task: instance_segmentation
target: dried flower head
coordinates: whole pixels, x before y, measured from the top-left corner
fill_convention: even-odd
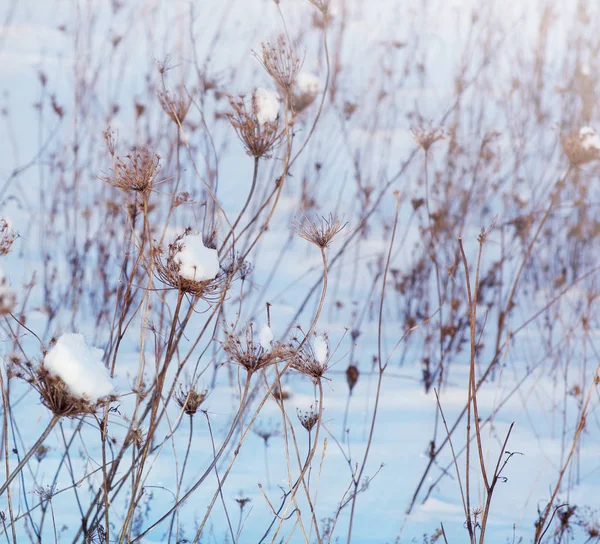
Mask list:
[[[291,368],[315,380],[319,380],[323,378],[325,373],[329,367],[329,356],[327,342],[327,334],[322,335],[315,335],[314,342],[304,341],[300,341],[298,337],[293,337],[287,346],[287,358],[291,359]]]
[[[160,104],[163,110],[169,117],[172,121],[178,125],[183,123],[189,111],[192,101],[192,96],[186,92],[184,88],[180,87],[177,93],[169,93],[169,91],[160,91],[157,93]]]
[[[243,95],[235,97],[228,96],[232,111],[226,114],[237,135],[244,145],[246,149],[247,154],[256,158],[269,158],[272,152],[280,143],[283,135],[283,131],[279,131],[279,122],[278,118],[272,120],[259,118],[260,111],[258,102],[254,97],[248,102]]]
[[[318,403],[316,403],[314,409],[312,404],[308,410],[301,410],[297,409],[297,416],[302,426],[310,433],[319,420],[320,416],[320,412],[318,407]]]
[[[446,132],[441,128],[433,128],[430,126],[428,127],[423,127],[415,128],[411,129],[414,137],[418,144],[422,147],[426,153],[432,145],[436,142],[445,138]]]
[[[581,129],[573,131],[561,137],[561,141],[562,147],[571,165],[575,167],[600,159],[600,138],[596,132],[590,127],[582,127]]]
[[[302,62],[299,58],[295,50],[291,45],[287,43],[284,37],[280,36],[274,44],[269,42],[264,42],[261,47],[261,55],[255,54],[255,56],[263,67],[285,94],[291,91],[302,66]]]
[[[252,431],[258,436],[264,440],[265,446],[268,446],[268,442],[270,438],[275,437],[280,435],[281,433],[277,424],[270,421],[267,422],[259,422],[255,423],[252,427]]]
[[[191,385],[186,385],[180,384],[178,389],[174,396],[176,402],[183,410],[187,415],[192,416],[196,414],[199,408],[208,395],[208,390],[199,391]]]
[[[16,359],[12,359],[9,364],[10,366],[9,375],[17,377],[27,382],[39,393],[41,402],[45,406],[57,416],[76,418],[95,413],[102,407],[115,399],[113,395],[105,397],[94,403],[85,398],[76,396],[71,393],[66,383],[59,377],[49,372],[43,363],[35,365],[28,361],[23,361]]]
[[[17,234],[13,232],[11,223],[9,219],[4,217],[5,218],[0,218],[0,256],[6,255],[10,250],[14,242],[18,236]]]
[[[346,371],[346,376],[349,389],[351,394],[357,382],[359,377],[360,373],[356,365],[349,365]]]
[[[316,7],[323,15],[327,14],[329,8],[330,0],[307,0]]]
[[[235,499],[239,506],[241,511],[243,511],[246,505],[247,504],[251,502],[251,500],[249,497],[241,496],[240,497]]]
[[[103,175],[100,179],[118,188],[135,192],[148,194],[152,189],[154,183],[160,169],[160,157],[146,148],[135,149],[129,154],[123,157],[116,157],[114,165],[111,169],[113,175]]]
[[[213,279],[209,279],[198,281],[185,276],[182,272],[182,264],[180,256],[184,248],[183,238],[191,233],[192,229],[188,228],[183,233],[176,237],[172,243],[168,245],[166,252],[161,248],[154,247],[153,251],[156,273],[159,279],[167,285],[182,292],[202,299],[209,302],[218,299],[227,280],[228,276],[227,272],[221,269]]]
[[[34,454],[34,456],[38,462],[38,463],[42,461],[52,449],[42,443],[36,450]]]
[[[250,322],[247,326],[243,334],[238,334],[233,331],[225,331],[226,338],[223,344],[223,348],[230,360],[239,364],[250,374],[275,363],[283,359],[287,353],[286,349],[282,349],[278,344],[272,344],[271,349],[267,350],[262,346],[258,337],[254,331],[254,324]]]
[[[329,216],[314,220],[311,220],[305,217],[303,222],[295,221],[294,228],[299,236],[323,249],[327,248],[338,233],[345,228],[346,223],[342,223],[339,219],[330,213]]]

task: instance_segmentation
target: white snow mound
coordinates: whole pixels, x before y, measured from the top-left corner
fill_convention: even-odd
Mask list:
[[[302,72],[297,76],[296,86],[297,90],[301,93],[305,93],[313,96],[318,94],[321,90],[321,83],[318,77],[311,73],[307,72]]]
[[[593,128],[589,127],[582,127],[579,132],[579,136],[581,141],[582,146],[587,150],[593,150],[600,151],[600,137]]]
[[[258,122],[263,124],[276,121],[280,107],[279,97],[277,93],[263,88],[257,88],[253,94],[253,104]]]
[[[196,235],[186,235],[182,240],[183,248],[178,254],[177,259],[180,263],[179,275],[184,278],[198,282],[211,280],[215,278],[219,272],[219,262],[217,250],[205,247],[201,234]]]
[[[274,338],[274,336],[270,326],[267,324],[263,324],[260,330],[259,334],[259,338],[260,344],[264,351],[269,351],[271,348],[271,344]]]
[[[317,335],[313,342],[313,348],[316,360],[320,365],[325,365],[327,361],[329,351],[326,337],[323,335]]]
[[[88,346],[82,334],[74,333],[64,333],[57,342],[48,352],[44,360],[44,366],[52,374],[62,379],[67,386],[70,393],[74,396],[94,402],[111,394],[114,388],[108,372],[102,362],[103,351],[97,348]]]

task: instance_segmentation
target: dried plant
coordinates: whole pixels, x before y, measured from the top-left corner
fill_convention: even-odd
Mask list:
[[[176,125],[183,124],[186,118],[193,100],[192,95],[187,93],[185,89],[182,86],[177,93],[171,93],[166,90],[157,92],[160,105],[163,110]]]
[[[584,127],[584,128],[570,132],[561,136],[561,141],[562,147],[572,167],[577,167],[590,162],[595,161],[600,159],[600,141],[598,135],[591,129]]]
[[[414,137],[418,144],[427,152],[434,143],[445,138],[446,134],[442,128],[422,127],[411,129]]]
[[[8,254],[15,240],[17,239],[18,235],[12,231],[12,227],[9,221],[5,218],[0,218],[0,256]]]
[[[305,217],[303,222],[296,221],[294,227],[297,234],[304,239],[314,244],[322,249],[329,247],[335,236],[345,228],[346,224],[332,214],[327,217],[324,217],[314,220]]]
[[[71,393],[63,380],[46,369],[43,363],[35,364],[29,361],[22,361],[14,358],[10,363],[9,375],[19,378],[27,382],[39,395],[42,404],[58,417],[78,418],[90,414],[94,414],[102,407],[115,400],[115,395],[100,399],[96,404],[84,398],[76,396]]]
[[[277,344],[272,344],[271,349],[266,350],[260,343],[254,330],[254,323],[249,323],[246,327],[243,333],[239,334],[234,331],[232,327],[230,331],[225,330],[225,339],[223,343],[223,349],[227,355],[230,361],[238,364],[242,367],[250,374],[274,364],[284,359],[287,355],[286,350],[281,346]]]
[[[195,415],[202,404],[206,399],[208,395],[208,390],[199,391],[191,385],[186,385],[180,384],[178,389],[174,397],[178,406],[180,406],[187,415],[191,416]]]
[[[152,189],[160,169],[160,156],[154,153],[149,148],[142,148],[138,150],[136,148],[129,154],[122,157],[117,156],[111,171],[111,175],[105,175],[99,178],[117,188],[147,195]]]
[[[178,235],[172,243],[168,244],[166,252],[161,248],[155,246],[152,251],[156,274],[163,283],[180,292],[186,294],[211,302],[218,300],[227,283],[229,277],[229,273],[221,267],[215,279],[197,281],[184,277],[181,273],[182,264],[179,256],[184,246],[183,238],[192,232],[192,228],[187,228],[182,234]]]
[[[279,120],[259,122],[257,104],[253,99],[248,102],[243,95],[235,97],[228,96],[232,111],[226,114],[239,139],[242,141],[248,155],[257,158],[270,158],[273,152],[281,142],[284,132],[279,130]]]
[[[285,94],[291,93],[295,82],[303,64],[298,56],[296,51],[286,40],[283,36],[280,36],[275,43],[267,42],[263,43],[261,47],[261,55],[255,54],[255,56],[266,71]]]
[[[303,410],[297,409],[297,416],[302,426],[310,433],[319,420],[320,416],[319,408],[317,403],[313,409],[312,404],[308,410]]]

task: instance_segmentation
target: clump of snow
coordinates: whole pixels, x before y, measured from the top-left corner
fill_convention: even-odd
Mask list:
[[[313,74],[308,72],[301,72],[297,77],[296,84],[297,90],[301,93],[305,93],[313,96],[319,93],[321,89],[321,83],[319,78]]]
[[[274,338],[274,336],[270,326],[267,324],[263,324],[260,330],[259,334],[259,338],[260,344],[264,351],[269,351],[271,348],[271,344]]]
[[[317,335],[313,342],[313,348],[316,360],[319,364],[324,365],[326,364],[329,350],[326,335]]]
[[[593,128],[587,126],[580,128],[579,133],[580,140],[582,145],[584,149],[589,150],[600,151],[600,137]]]
[[[0,270],[0,315],[9,313],[13,311],[16,305],[16,296],[10,287],[8,280],[5,276],[1,268]]]
[[[262,88],[257,88],[253,94],[253,103],[256,116],[259,123],[263,124],[276,121],[279,114],[280,105],[278,93]]]
[[[205,247],[201,234],[196,235],[189,234],[184,236],[181,242],[183,246],[182,250],[177,254],[177,259],[180,264],[179,275],[189,280],[200,282],[214,279],[217,275],[220,268],[217,250]]]
[[[44,362],[45,368],[52,374],[61,378],[72,395],[95,403],[100,399],[109,395],[113,392],[113,385],[107,370],[102,362],[103,351],[97,348],[88,346],[82,334],[74,333],[64,333],[46,355]]]

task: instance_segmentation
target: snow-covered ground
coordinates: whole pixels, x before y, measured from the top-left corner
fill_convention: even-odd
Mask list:
[[[27,321],[19,324],[1,309],[4,363],[15,357],[41,364],[63,379],[73,394],[94,401],[115,393],[107,430],[110,453],[122,443],[135,410],[135,392],[160,369],[154,346],[167,341],[155,323],[169,323],[178,299],[157,280],[150,289],[142,272],[134,284],[153,293],[123,338],[115,361],[102,359],[115,346],[113,304],[105,308],[107,288],[127,279],[120,270],[127,238],[143,231],[110,210],[120,193],[100,180],[112,167],[102,134],[110,125],[122,150],[152,143],[164,163],[152,201],[164,222],[171,192],[187,193],[190,201],[174,208],[164,240],[190,226],[178,258],[183,279],[213,281],[227,260],[201,236],[208,208],[205,186],[217,187],[221,212],[233,223],[245,201],[253,179],[253,162],[224,118],[229,106],[226,98],[198,92],[177,151],[178,127],[161,110],[155,95],[163,80],[168,87],[211,88],[252,98],[258,123],[284,123],[284,103],[256,58],[262,43],[286,31],[299,45],[303,62],[297,91],[310,97],[294,121],[294,152],[312,137],[289,172],[270,225],[249,256],[253,273],[235,285],[208,335],[194,343],[210,315],[211,305],[200,300],[179,343],[177,358],[192,350],[178,381],[194,380],[208,395],[193,418],[172,402],[146,461],[133,534],[141,534],[172,507],[209,466],[237,412],[246,373],[222,354],[223,331],[252,322],[257,347],[267,353],[299,323],[306,333],[320,303],[322,262],[320,250],[295,234],[292,224],[307,215],[335,213],[348,223],[325,252],[330,266],[326,302],[308,344],[319,364],[328,367],[323,381],[322,424],[308,479],[320,537],[316,536],[303,488],[285,506],[281,533],[276,509],[315,440],[300,424],[301,415],[318,409],[319,392],[312,380],[292,370],[283,377],[286,411],[295,430],[293,438],[276,402],[268,398],[238,452],[237,445],[267,390],[258,372],[251,381],[249,406],[217,466],[178,511],[172,542],[192,541],[210,503],[216,499],[201,542],[249,542],[309,542],[347,541],[352,477],[368,450],[353,520],[352,543],[422,542],[442,525],[449,543],[468,542],[460,487],[450,447],[443,448],[426,474],[432,440],[437,448],[446,438],[433,386],[424,391],[425,360],[436,361],[439,318],[450,315],[448,299],[438,315],[438,299],[418,290],[418,267],[414,283],[402,281],[429,242],[416,213],[426,195],[422,155],[411,128],[444,127],[443,137],[428,153],[432,213],[443,218],[446,174],[474,200],[460,230],[473,276],[481,228],[500,224],[484,246],[483,269],[487,272],[501,255],[508,255],[503,272],[513,279],[534,229],[520,237],[508,229],[530,210],[536,226],[544,215],[554,183],[567,168],[558,133],[575,129],[587,151],[597,152],[600,121],[595,109],[586,122],[569,118],[578,105],[561,98],[577,63],[586,61],[587,71],[599,69],[589,42],[572,36],[573,2],[549,2],[399,1],[332,1],[328,43],[331,69],[324,109],[312,134],[327,75],[322,31],[315,22],[316,8],[307,0],[76,2],[22,0],[0,3],[0,105],[0,213],[19,236],[0,263],[3,273],[1,302],[13,291]],[[589,392],[585,426],[554,503],[576,505],[590,524],[599,523],[600,454],[596,345],[600,329],[593,295],[597,279],[593,273],[555,300],[562,289],[597,266],[593,243],[583,237],[572,253],[583,256],[575,277],[551,244],[527,263],[500,359],[478,395],[484,461],[489,470],[508,458],[494,493],[486,542],[530,542],[568,455]],[[39,524],[42,505],[53,506],[41,530],[41,542],[74,542],[85,509],[104,482],[100,416],[61,420],[49,436],[41,463],[35,455],[11,489],[18,542],[30,539],[26,523]],[[11,422],[1,450],[13,467],[45,429],[52,415],[26,383],[12,381]],[[450,427],[468,403],[469,339],[461,350],[450,350],[438,402]],[[478,316],[486,325],[476,366],[480,377],[495,354],[496,299],[482,290]],[[590,182],[560,197],[555,217],[574,217],[580,201],[596,204],[597,166],[576,174]],[[285,138],[272,159],[259,161],[256,196],[263,199],[279,182]],[[462,264],[451,261],[451,248],[441,247],[438,256],[451,296],[466,300]],[[390,245],[395,205],[394,190],[403,198],[387,278],[385,303],[379,323],[382,272]],[[471,451],[471,509],[484,507],[485,491],[478,457]],[[462,418],[451,438],[465,485],[466,419]],[[112,540],[125,518],[126,491],[111,504]],[[170,518],[139,541],[166,542]],[[544,19],[553,22],[543,47],[543,67],[536,72],[537,44],[544,39]],[[539,85],[538,102],[527,97],[525,72]],[[457,165],[435,153],[453,141]],[[360,373],[350,395],[346,369],[355,364]],[[388,364],[378,392],[378,353]],[[588,527],[573,527],[575,542],[586,542]],[[424,323],[400,342],[413,316]],[[585,1],[590,19],[598,21],[598,7]],[[361,233],[360,224],[378,197],[378,203]],[[5,523],[10,519],[5,495],[0,497]],[[220,221],[217,240],[227,235],[226,220]],[[221,495],[214,495],[233,458]],[[461,158],[474,148],[474,167]],[[186,476],[178,491],[183,459],[187,460]],[[425,290],[436,293],[434,279],[426,279]],[[408,293],[413,293],[413,312],[407,316]],[[156,70],[168,56],[169,70]],[[57,339],[44,358],[42,347]],[[456,102],[457,87],[468,89]],[[73,438],[68,459],[62,453]]]

